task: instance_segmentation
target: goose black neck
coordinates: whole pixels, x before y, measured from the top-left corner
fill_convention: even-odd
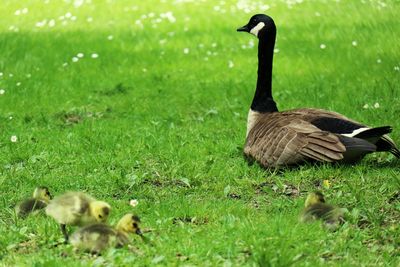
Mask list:
[[[273,99],[272,94],[272,76],[273,58],[275,41],[276,33],[276,29],[275,28],[267,30],[269,32],[259,31],[258,58],[258,73],[256,91],[252,102],[251,109],[258,112],[263,113],[270,112],[274,112],[278,111],[276,104]]]

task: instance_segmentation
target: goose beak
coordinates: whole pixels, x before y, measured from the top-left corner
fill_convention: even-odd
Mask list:
[[[237,29],[238,32],[249,32],[249,29],[248,25],[245,25]]]
[[[142,236],[143,233],[142,233],[140,229],[136,229],[135,233],[138,235]]]

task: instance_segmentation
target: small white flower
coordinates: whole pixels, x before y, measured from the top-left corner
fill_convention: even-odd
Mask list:
[[[68,63],[66,62],[61,65],[64,67],[68,66]]]
[[[11,72],[9,75],[10,79],[11,78],[14,76]]]
[[[17,16],[18,16],[22,13],[21,12],[20,10],[16,10],[14,14]]]
[[[20,86],[21,84],[21,82],[17,82],[16,85],[16,86]]]
[[[395,66],[394,69],[396,71],[400,71],[400,67],[399,66]]]
[[[77,57],[73,57],[72,60],[72,62],[78,62],[79,60],[79,58]]]
[[[113,35],[110,35],[106,38],[109,40],[113,40],[114,36],[113,38]]]
[[[184,54],[189,54],[190,51],[189,48],[184,48],[183,51]]]
[[[324,44],[320,44],[320,48],[323,49],[327,48],[326,47],[326,45]]]
[[[369,108],[369,104],[367,102],[363,107],[364,109],[368,109]]]
[[[142,69],[143,72],[147,72],[147,69],[145,68]]]
[[[378,102],[377,101],[374,105],[374,108],[379,108],[380,106]]]
[[[83,58],[84,56],[84,54],[82,53],[78,53],[77,56],[79,58]]]
[[[279,53],[280,50],[277,48],[275,48],[274,51],[274,53]]]
[[[9,116],[9,120],[12,120],[14,118],[11,116]]]
[[[18,141],[18,140],[17,136],[13,135],[12,135],[10,139],[12,143],[13,142],[14,143]]]
[[[65,15],[66,18],[69,18],[73,15],[69,12],[67,12]]]
[[[48,26],[50,27],[54,27],[55,25],[55,21],[56,20],[52,19],[48,22]]]
[[[29,10],[27,9],[29,8],[24,8],[21,10],[22,14],[27,14]]]
[[[136,207],[137,206],[139,202],[138,201],[137,199],[133,199],[131,200],[130,200],[129,204],[131,205],[129,206]]]
[[[5,90],[4,89],[0,89],[0,95],[1,95],[5,94]]]
[[[228,67],[231,68],[235,67],[234,66],[233,60],[232,62],[231,59],[228,63]]]
[[[379,64],[383,61],[379,58],[377,60],[378,65]]]
[[[248,47],[251,48],[253,48],[255,43],[254,42],[253,38],[252,40],[251,38],[248,44]]]
[[[92,53],[91,56],[91,58],[95,59],[99,57],[100,56],[96,53]]]
[[[354,47],[358,45],[357,41],[353,40],[355,41],[352,41],[352,44]]]
[[[215,48],[216,46],[217,48],[217,44],[216,43],[212,43],[211,46]]]
[[[1,73],[0,71],[0,77],[4,76],[3,75],[2,71]]]

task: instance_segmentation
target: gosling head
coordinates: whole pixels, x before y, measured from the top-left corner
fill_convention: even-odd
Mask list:
[[[320,192],[317,191],[309,194],[308,195],[305,202],[305,206],[306,208],[312,205],[320,203],[325,203],[325,200],[323,194]]]
[[[140,218],[137,216],[129,213],[123,216],[118,223],[116,229],[126,233],[135,233],[139,235],[142,235],[142,233],[139,226],[140,222]]]
[[[94,201],[90,203],[90,212],[97,222],[99,222],[103,223],[107,221],[109,214],[111,210],[111,206],[107,203],[102,201]]]
[[[43,186],[38,186],[40,187],[36,187],[33,193],[33,198],[44,201],[44,202],[49,203],[52,197],[50,193],[48,188]]]
[[[237,29],[237,31],[242,31],[250,33],[254,35],[259,38],[260,38],[262,34],[276,34],[276,27],[274,22],[272,18],[264,14],[257,14],[253,16],[252,16],[247,24]]]

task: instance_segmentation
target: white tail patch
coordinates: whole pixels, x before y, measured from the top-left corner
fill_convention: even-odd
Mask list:
[[[372,128],[364,127],[363,128],[359,128],[355,130],[351,133],[345,134],[340,134],[347,137],[353,137],[360,133],[370,129]]]
[[[247,137],[250,131],[254,126],[258,119],[260,115],[260,113],[251,109],[250,109],[248,113],[247,126],[247,130],[246,137]]]
[[[250,33],[256,36],[257,38],[258,36],[258,34],[261,29],[265,26],[265,23],[263,22],[259,22],[257,25],[250,30]]]

